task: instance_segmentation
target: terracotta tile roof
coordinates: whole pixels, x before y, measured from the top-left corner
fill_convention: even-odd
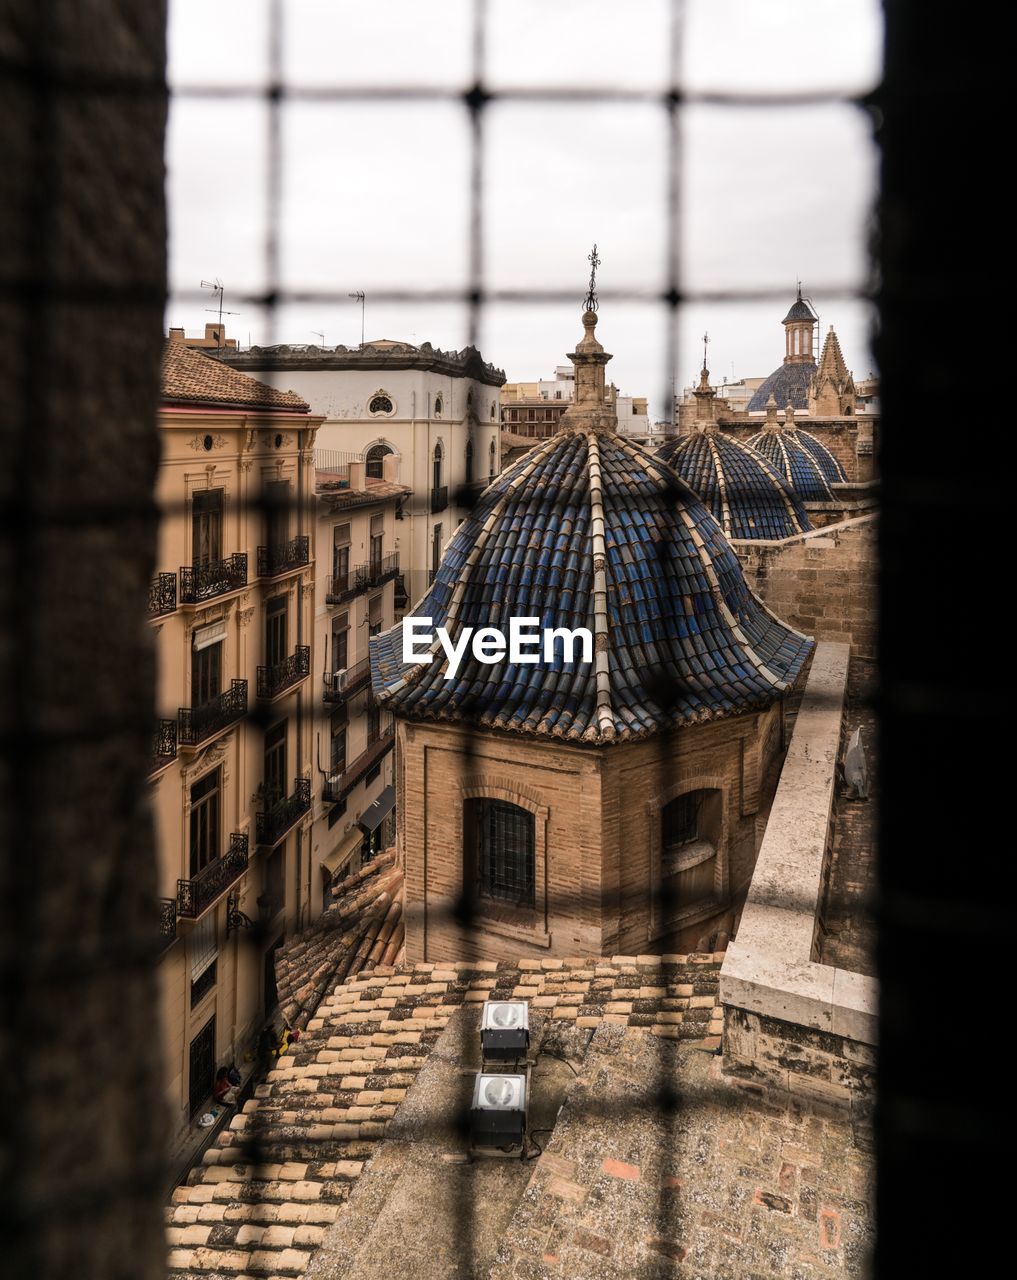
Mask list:
[[[377,479],[368,479],[363,489],[353,489],[348,486],[347,478],[339,473],[318,470],[316,474],[316,492],[319,497],[327,499],[334,511],[379,502],[406,498],[412,495],[412,488],[398,483]]]
[[[809,531],[812,526],[800,500],[769,461],[754,448],[723,432],[707,429],[667,441],[657,451],[659,457],[672,466],[708,507],[729,538],[740,539],[781,539]]]
[[[297,1043],[291,1044],[264,1082],[173,1196],[167,1214],[170,1276],[212,1272],[217,1276],[303,1276],[407,1093],[456,1008],[491,998],[525,998],[556,1027],[591,1029],[603,1023],[642,1028],[668,1040],[699,1040],[720,1035],[722,1016],[717,995],[722,954],[520,961],[517,965],[490,962],[419,964],[396,969],[385,965],[335,986]]]
[[[278,390],[233,369],[215,358],[175,340],[169,340],[164,344],[162,364],[162,403],[167,404],[225,405],[248,409],[287,410],[309,412],[309,405],[294,392]]]
[[[280,1016],[287,1025],[303,1030],[325,993],[339,982],[382,964],[393,965],[402,948],[405,934],[402,919],[403,896],[403,874],[391,850],[332,888],[333,903],[309,928],[279,949],[274,959]]]
[[[401,624],[370,640],[374,694],[387,709],[410,719],[448,720],[596,745],[767,707],[796,681],[813,643],[768,612],[748,586],[734,552],[714,518],[680,477],[651,453],[612,431],[566,430],[540,444],[495,479],[451,539],[431,588],[413,610],[456,635],[465,627],[506,627],[509,617],[538,617],[540,628],[586,628],[593,634],[595,655],[607,653],[607,678],[598,682],[595,663],[565,662],[560,648],[553,663],[484,665],[467,653],[454,679],[445,680],[447,664],[437,645],[433,663],[403,663]]]

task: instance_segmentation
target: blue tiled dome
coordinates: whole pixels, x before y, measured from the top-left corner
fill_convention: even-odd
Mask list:
[[[814,458],[829,484],[847,482],[847,476],[842,466],[830,450],[814,435],[799,427],[795,427],[791,433]]]
[[[667,442],[658,449],[658,456],[673,467],[711,511],[728,537],[738,539],[782,539],[808,531],[812,527],[800,500],[766,458],[750,446],[723,432],[708,428]]]
[[[808,406],[808,397],[811,380],[817,369],[815,361],[798,362],[782,364],[759,386],[750,399],[747,406],[749,412],[764,410],[771,394],[775,397],[776,403],[783,408],[789,401],[796,410],[805,410]]]
[[[799,675],[813,642],[776,619],[749,590],[737,559],[715,519],[674,471],[647,451],[606,428],[592,391],[585,425],[567,427],[499,475],[449,543],[434,582],[411,613],[445,626],[454,640],[465,626],[507,629],[509,617],[538,617],[540,627],[588,628],[594,636],[594,663],[564,662],[560,645],[551,664],[479,663],[468,650],[454,679],[444,679],[448,664],[437,642],[432,663],[403,663],[401,624],[370,640],[373,688],[381,705],[405,718],[468,722],[479,726],[595,744],[641,737],[668,728],[740,714],[770,705]]]
[[[828,479],[816,458],[800,439],[797,430],[778,427],[765,429],[749,439],[748,444],[761,453],[783,477],[802,502],[829,502],[834,500]]]

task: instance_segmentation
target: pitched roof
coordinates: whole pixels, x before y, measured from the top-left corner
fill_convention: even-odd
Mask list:
[[[598,745],[766,707],[797,678],[813,643],[772,616],[749,589],[737,559],[715,520],[682,479],[650,452],[603,427],[567,429],[539,445],[495,479],[451,541],[432,585],[412,612],[457,635],[465,627],[503,627],[511,617],[538,617],[540,628],[587,628],[594,636],[595,662],[565,661],[560,645],[551,663],[480,663],[468,653],[453,680],[444,678],[448,665],[436,640],[433,663],[402,662],[402,624],[370,640],[372,678],[377,699],[390,710],[412,719],[464,720],[481,726]]]
[[[711,428],[666,441],[657,451],[658,456],[674,468],[708,507],[729,538],[742,539],[781,539],[809,531],[812,526],[801,502],[769,461],[755,449],[734,437]]]
[[[392,851],[375,859],[362,869],[332,888],[333,902],[313,924],[278,950],[274,959],[277,991],[281,1017],[288,1025],[302,1030],[315,1012],[323,996],[339,982],[382,964],[393,964],[403,945],[402,897],[403,875]]]
[[[387,965],[331,989],[319,1012],[172,1197],[167,1216],[168,1270],[173,1277],[318,1275],[373,1280],[470,1274],[595,1276],[674,1275],[687,1255],[698,1274],[720,1274],[710,1259],[727,1261],[731,1275],[756,1274],[760,1257],[816,1256],[818,1203],[823,1260],[840,1275],[872,1244],[872,1135],[863,1109],[846,1115],[822,1103],[738,1076],[735,1061],[712,1056],[723,1025],[718,991],[721,954],[701,955],[522,960],[517,964],[423,963],[394,970]],[[527,1152],[534,1160],[468,1162],[455,1104],[473,1088],[463,1047],[474,1050],[480,1006],[486,998],[529,1001],[533,1091]],[[781,1158],[745,1160],[747,1128],[760,1152],[781,1152]],[[662,1082],[677,1087],[681,1112],[665,1105]]]
[[[829,480],[813,451],[801,437],[808,434],[794,429],[769,426],[749,439],[748,444],[760,452],[777,470],[802,502],[831,502],[833,498]],[[840,471],[839,465],[815,437],[809,436],[810,444],[824,452]]]
[[[169,340],[164,345],[162,363],[162,403],[170,404],[221,405],[247,409],[286,410],[309,413],[309,405],[295,393],[272,387],[234,369],[200,350],[188,347],[178,340]]]

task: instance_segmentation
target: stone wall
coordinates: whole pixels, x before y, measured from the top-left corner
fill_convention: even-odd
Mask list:
[[[875,658],[877,622],[877,516],[873,513],[780,541],[737,541],[733,543],[749,583],[771,611],[792,626],[821,640],[843,641],[851,645],[853,655],[868,659]]]
[[[728,949],[721,972],[721,999],[724,1009],[724,1072],[755,1081],[764,1086],[824,1100],[868,1108],[874,1082],[877,988],[873,979],[813,960],[847,684],[848,645],[826,642],[817,648],[736,937]]]

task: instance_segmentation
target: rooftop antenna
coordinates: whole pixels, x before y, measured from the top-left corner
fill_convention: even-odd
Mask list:
[[[220,278],[217,277],[212,281],[202,279],[200,283],[201,287],[211,290],[213,301],[218,298],[218,307],[206,308],[205,311],[218,315],[217,354],[220,354],[225,344],[222,323],[223,315],[237,315],[241,313],[232,311],[224,311],[224,285]]]
[[[363,348],[365,331],[364,324],[365,294],[362,290],[347,293],[349,297],[360,302],[362,314],[362,324],[361,349]]]
[[[325,336],[324,332],[311,330],[311,333],[320,338],[321,342],[320,344],[322,349],[324,349],[324,340]]]
[[[591,270],[589,286],[584,305],[584,310],[594,312],[598,311],[598,301],[596,289],[596,271],[601,262],[595,242],[591,253],[587,256],[591,266]]]

